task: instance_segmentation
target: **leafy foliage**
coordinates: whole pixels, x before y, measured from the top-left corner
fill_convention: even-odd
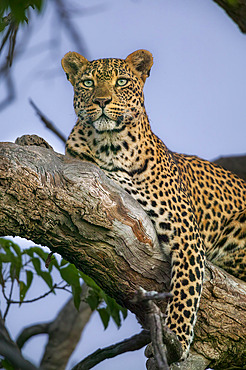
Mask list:
[[[57,289],[66,289],[70,288],[70,292],[72,293],[75,307],[79,309],[81,298],[81,287],[82,279],[90,288],[89,294],[86,300],[92,310],[97,310],[99,314],[105,329],[107,328],[111,316],[118,327],[121,327],[121,314],[125,320],[127,314],[127,310],[118,305],[115,300],[106,295],[104,291],[90,278],[77,269],[74,265],[69,263],[63,259],[59,260],[53,256],[50,259],[50,255],[41,248],[36,246],[24,249],[22,249],[16,244],[9,239],[0,238],[0,284],[2,287],[2,292],[6,301],[8,306],[14,303],[18,303],[19,305],[41,299],[51,293],[55,293]],[[49,291],[43,295],[29,300],[25,299],[28,292],[32,285],[35,276],[40,277],[48,287]],[[19,291],[19,301],[12,300],[12,291],[15,283]],[[60,283],[55,283],[54,278],[52,273],[54,268],[57,270],[62,280]]]
[[[0,3],[0,32],[4,30],[4,28],[8,25],[10,20],[16,24],[17,25],[24,22],[28,22],[27,12],[28,12],[29,7],[33,7],[32,8],[37,10],[37,12],[41,12],[42,9],[44,4],[44,0],[1,0]]]
[[[127,309],[122,307],[112,298],[107,295],[92,279],[84,274],[80,271],[78,272],[86,284],[91,288],[89,296],[87,298],[87,302],[90,306],[92,310],[97,309],[105,329],[107,328],[109,322],[110,316],[119,328],[121,325],[121,314],[124,320],[127,316]],[[104,302],[106,307],[101,307],[100,302]]]

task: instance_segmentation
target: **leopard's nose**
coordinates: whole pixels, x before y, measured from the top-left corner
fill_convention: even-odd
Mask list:
[[[102,108],[106,108],[104,107],[112,101],[112,98],[110,97],[103,98],[97,97],[93,99],[93,101],[94,103],[99,105]]]

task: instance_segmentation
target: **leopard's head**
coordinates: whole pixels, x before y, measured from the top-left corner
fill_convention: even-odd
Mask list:
[[[145,112],[144,105],[143,87],[146,79],[149,75],[153,60],[152,54],[145,50],[138,50],[129,55],[125,60],[121,59],[102,59],[89,61],[78,53],[74,52],[67,53],[62,60],[62,66],[66,74],[68,79],[74,87],[74,109],[80,121],[91,125],[98,131],[119,131],[127,125],[132,124]]]

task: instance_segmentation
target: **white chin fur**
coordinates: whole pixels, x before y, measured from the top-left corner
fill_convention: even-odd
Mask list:
[[[115,128],[116,124],[116,122],[105,117],[100,117],[100,118],[93,122],[93,125],[96,130],[99,131],[113,130]]]

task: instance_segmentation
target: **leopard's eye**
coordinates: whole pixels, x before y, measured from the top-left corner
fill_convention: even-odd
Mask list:
[[[84,86],[87,87],[93,87],[94,85],[94,84],[93,80],[87,79],[89,80],[84,80],[83,83]]]
[[[116,85],[121,86],[121,87],[126,85],[128,81],[128,80],[124,78],[121,78],[117,80]]]

